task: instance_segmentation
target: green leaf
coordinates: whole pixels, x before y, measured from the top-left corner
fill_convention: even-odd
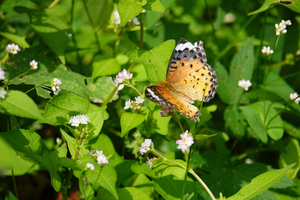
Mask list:
[[[98,136],[99,135],[103,125],[104,121],[108,119],[108,114],[106,111],[107,106],[100,107],[100,108],[93,105],[91,105],[92,109],[94,107],[96,107],[94,111],[91,112],[90,110],[87,114],[91,122],[89,123],[91,124],[93,129],[92,131],[88,133],[87,140],[89,141],[94,138]]]
[[[282,1],[274,0],[265,0],[265,1],[262,6],[258,9],[248,14],[249,15],[257,14],[262,12],[274,6],[271,4],[279,4],[285,6],[290,9],[296,12],[300,13],[300,1],[298,0],[280,0]]]
[[[45,119],[41,114],[37,106],[31,98],[26,94],[20,91],[15,90],[11,90],[6,94],[5,99],[0,99],[0,106],[4,108],[8,113],[21,117],[33,119],[40,120],[41,123],[47,123],[52,124],[52,123]]]
[[[22,79],[17,78],[12,81],[11,84],[18,84],[23,83],[37,86],[38,95],[44,98],[51,98],[49,89],[51,86],[51,81],[55,78],[59,77],[62,82],[59,88],[63,91],[65,90],[70,91],[97,103],[101,103],[110,95],[111,91],[115,88],[115,84],[110,77],[100,77],[94,82],[92,78],[88,78],[77,73],[73,72],[68,69],[63,65],[59,63],[56,57],[53,53],[48,50],[44,48],[35,46],[21,51],[17,54],[13,56],[10,60],[12,64],[9,68],[10,78],[11,79],[24,73],[30,69],[29,63],[31,60],[35,60],[39,63],[38,65],[38,69],[34,71],[31,71],[23,76],[22,75]],[[114,95],[113,99],[117,99],[117,95]],[[39,86],[43,84],[43,88]]]
[[[283,121],[283,125],[285,132],[286,132],[293,137],[296,137],[294,138],[300,139],[300,130],[291,124],[286,121],[282,120]]]
[[[144,115],[135,113],[126,113],[126,112],[122,114],[120,123],[121,125],[121,137],[124,137],[127,132],[141,124],[144,120]]]
[[[155,112],[154,110],[153,117],[153,121],[151,121],[151,123],[155,123],[154,128],[154,130],[158,133],[163,135],[167,135],[168,131],[168,125],[172,117],[170,116],[168,116],[164,117],[160,115],[161,110],[156,110]]]
[[[226,107],[224,114],[224,119],[229,126],[231,131],[233,132],[236,137],[241,138],[244,136],[245,130],[244,125],[245,127],[245,123],[243,123],[244,119],[243,115],[240,112],[235,106],[230,106],[230,105]]]
[[[94,197],[95,193],[94,195],[94,190],[92,186],[92,185],[86,183],[85,179],[85,175],[83,174],[81,178],[79,180],[79,188],[81,193],[85,199],[92,199],[90,198]]]
[[[264,129],[262,116],[263,117],[260,109],[256,108],[253,108],[253,107],[249,105],[250,106],[240,106],[239,109],[241,109],[244,117],[248,122],[250,126],[262,142],[266,143],[268,140],[267,134]]]
[[[93,64],[93,72],[92,79],[94,79],[100,76],[114,75],[115,74],[121,71],[121,65],[117,62],[116,58],[103,59],[103,56],[101,55],[97,55],[94,57]]]
[[[43,40],[48,46],[59,58],[64,65],[65,63],[65,57],[64,52],[69,42],[69,38],[68,36],[71,32],[70,28],[59,18],[52,15],[53,16],[48,16],[45,12],[26,8],[18,6],[14,9],[20,12],[25,12],[29,15],[31,22],[31,26]]]
[[[51,179],[51,183],[53,187],[56,191],[57,192],[59,192],[61,188],[62,184],[62,182],[61,178],[57,172],[54,172],[50,171]]]
[[[121,27],[125,25],[127,22],[141,13],[143,9],[143,6],[148,2],[145,0],[140,1],[128,0],[121,0],[117,5],[117,9],[119,13],[121,22],[120,25]]]
[[[218,79],[219,87],[218,85],[217,92],[218,96],[220,97],[222,101],[228,104],[231,104],[234,97],[234,93],[232,92],[227,92],[236,90],[237,86],[234,82],[230,77],[226,69],[220,62],[216,61],[213,64],[212,62],[212,66],[214,66],[215,71],[217,75]]]
[[[90,1],[86,1],[87,7],[91,17],[93,24],[94,28],[101,28],[109,21],[113,8],[113,0],[88,0]]]
[[[9,191],[5,198],[5,200],[19,200]]]
[[[227,72],[226,74],[226,70],[220,63],[216,62],[217,66],[215,68],[218,79],[219,84],[218,93],[221,99],[230,104],[238,104],[242,94],[243,94],[244,90],[238,87],[238,81],[243,79],[248,80],[252,80],[252,75],[254,68],[254,56],[253,41],[252,37],[246,44],[242,46],[240,50],[236,53],[231,62],[229,70],[229,76]]]
[[[272,139],[277,140],[281,139],[283,135],[283,125],[282,120],[275,108],[276,108],[274,104],[271,104],[271,102],[266,101],[264,102],[259,102],[245,106],[241,106],[239,107],[243,112],[244,117],[246,118],[250,126],[258,136],[263,142],[267,142],[266,132]],[[266,119],[264,119],[265,114],[266,115]]]
[[[282,78],[277,74],[276,73],[271,71],[271,72],[268,73],[266,81],[266,90],[271,92],[277,95],[287,102],[289,102],[290,101],[289,96],[292,93],[294,93],[294,91],[292,87]]]
[[[86,114],[88,111],[90,106],[91,106],[90,102],[86,99],[73,93],[61,91],[59,95],[55,95],[47,104],[45,108],[44,115],[45,118],[57,125],[61,125],[66,124],[69,122],[71,116],[74,116],[78,114]]]
[[[147,0],[147,4],[144,7],[145,9],[153,11],[162,13],[163,11],[164,13],[165,9],[161,2],[159,1],[161,0]]]
[[[68,145],[68,148],[73,158],[74,158],[76,153],[77,147],[76,139],[71,136],[62,129],[60,129],[61,132],[63,136],[66,140]]]
[[[126,187],[122,188],[118,188],[117,190],[119,198],[122,199],[138,200],[142,199],[145,200],[149,200],[153,199],[151,198],[142,191],[139,189],[135,187]]]
[[[275,0],[265,0],[262,6],[258,9],[248,14],[249,15],[257,14],[261,12],[265,11],[273,4],[277,3],[279,1]]]
[[[110,192],[116,199],[118,199],[118,195],[116,189],[117,174],[116,173],[113,167],[106,165],[100,166],[96,164],[95,166],[95,170],[88,170],[86,171],[86,175],[87,181],[95,186],[99,186],[104,188]]]
[[[144,20],[147,25],[148,28],[150,29],[157,23],[159,19],[163,16],[164,12],[163,13],[159,12],[151,11],[152,10],[147,10]],[[160,1],[163,6],[165,10],[167,10],[177,1],[175,0],[162,0]],[[157,37],[156,34],[155,37]],[[144,7],[145,9],[145,6]]]
[[[117,153],[111,140],[108,136],[102,133],[97,136],[97,137],[90,141],[85,145],[83,145],[83,146],[79,152],[79,158],[83,157],[92,149],[101,151],[102,149],[104,154],[105,155],[108,157],[109,157],[109,165],[113,167],[115,167],[121,163],[124,162],[124,159]]]
[[[293,164],[281,169],[269,171],[262,174],[253,179],[250,183],[241,188],[238,193],[228,198],[225,199],[229,200],[247,200],[252,198],[256,196],[269,188],[284,177],[289,170],[295,165]]]
[[[14,43],[18,44],[20,47],[24,49],[30,47],[28,43],[21,37],[17,35],[11,33],[5,32],[0,32],[0,36],[1,35]]]
[[[57,172],[59,165],[57,161],[58,159],[57,153],[53,153],[48,150],[44,144],[42,139],[37,133],[26,130],[21,129],[19,130],[14,130],[0,133],[0,136],[6,140],[6,141],[12,148],[15,152],[25,159],[29,160],[34,163],[47,169],[56,181],[53,186],[56,189],[60,190],[60,184],[57,182],[60,178]]]
[[[283,168],[283,167],[287,167],[289,165],[293,163],[296,163],[294,167],[287,173],[287,176],[292,179],[294,179],[297,175],[299,171],[300,167],[300,151],[299,142],[297,139],[293,138],[292,138],[285,148],[281,153],[279,161],[279,166]]]
[[[173,40],[169,40],[154,48],[149,51],[140,49],[135,49],[129,52],[128,54],[129,58],[135,61],[142,63],[145,67],[148,79],[153,83],[157,84],[157,81],[165,81],[166,79],[166,75],[168,63],[175,45],[175,41]]]

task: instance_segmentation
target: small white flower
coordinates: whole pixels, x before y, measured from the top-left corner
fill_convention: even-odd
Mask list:
[[[273,54],[274,52],[274,51],[270,49],[270,46],[266,47],[265,45],[262,50],[261,50],[263,54],[268,55],[266,56]]]
[[[184,152],[187,151],[190,146],[194,143],[193,138],[190,134],[189,136],[188,130],[186,130],[185,133],[184,133],[180,135],[181,139],[182,140],[178,140],[177,139],[176,144],[178,144],[177,149],[181,149],[183,153]]]
[[[75,126],[77,127],[81,124],[88,124],[86,123],[90,122],[89,117],[85,116],[86,115],[78,114],[80,115],[72,116],[70,119],[69,124],[71,124],[71,126]]]
[[[292,24],[290,20],[284,21],[286,20],[282,20],[279,24],[275,24],[275,29],[276,35],[285,34],[287,32],[286,27],[287,25],[291,25]]]
[[[59,144],[61,143],[61,140],[58,136],[56,139],[56,143]]]
[[[4,80],[5,78],[5,72],[1,67],[0,69],[0,80]]]
[[[43,128],[42,124],[37,123],[33,123],[33,128],[36,130],[41,130]]]
[[[253,162],[253,160],[249,158],[248,157],[245,161],[246,164],[252,164]]]
[[[297,92],[294,93],[291,93],[290,95],[290,99],[294,101],[295,101],[295,103],[299,104],[300,100],[300,96],[299,98]],[[297,99],[297,97],[298,97],[298,98]]]
[[[103,151],[100,151],[97,157],[97,163],[100,165],[108,164],[110,162],[106,159],[108,158],[103,154]]]
[[[146,99],[142,99],[141,96],[135,97],[136,101],[135,102],[139,104],[143,103],[145,100]]]
[[[114,22],[116,26],[120,25],[120,17],[117,9],[115,9],[113,13],[114,15]]]
[[[154,147],[154,145],[151,139],[145,139],[144,143],[141,144],[141,147],[139,151],[140,151],[141,155],[142,155],[151,149],[151,146]]]
[[[52,84],[52,88],[51,86],[53,92],[54,92],[55,95],[59,95],[58,94],[61,90],[59,86],[60,84],[61,86],[61,82],[62,83],[60,79],[56,78],[54,78],[51,83]]]
[[[20,50],[19,46],[13,43],[14,44],[8,44],[6,47],[6,52],[13,54],[17,54],[19,52],[17,51],[21,51]]]
[[[147,156],[147,160],[146,163],[149,167],[151,170],[152,166],[157,159],[156,157],[155,157],[151,159],[150,160]]]
[[[86,163],[86,168],[89,169],[94,170],[95,168],[93,164],[91,163]]]
[[[247,80],[247,81],[243,79],[238,82],[238,86],[242,88],[246,91],[248,91],[249,87],[253,84],[249,81],[251,80]]]
[[[30,63],[30,65],[34,71],[35,70],[38,68],[38,62],[37,62],[34,60],[33,59]]]
[[[1,88],[0,91],[0,98],[4,99],[6,94],[7,94],[7,90],[6,92],[4,88]]]
[[[125,102],[125,106],[124,109],[126,110],[132,107],[131,104],[134,102],[132,101],[129,99],[129,100]]]

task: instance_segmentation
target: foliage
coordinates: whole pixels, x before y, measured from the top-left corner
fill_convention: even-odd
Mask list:
[[[102,199],[202,199],[269,199],[273,200],[300,199],[300,154],[299,99],[295,92],[299,90],[299,44],[300,2],[296,0],[235,1],[125,0],[89,0],[75,1],[25,0],[17,1],[5,0],[0,2],[0,59],[0,124],[0,161],[1,176],[0,199],[25,199],[17,182],[28,174],[42,181],[48,181],[55,199],[58,193],[66,200],[71,191],[77,190],[79,194],[77,198],[93,200]],[[167,117],[162,115],[160,106],[145,98],[145,89],[150,85],[157,85],[157,81],[166,81],[167,67],[175,45],[182,37],[192,42],[203,41],[208,63],[215,70],[219,84],[215,98],[208,103],[195,102],[201,113],[199,122],[195,122],[172,110]],[[186,131],[192,136],[191,147],[183,153],[175,144],[188,141],[182,134]],[[21,49],[8,52],[11,43],[17,44]],[[286,29],[286,33],[275,34],[279,26]],[[262,51],[263,46],[269,46],[275,53]],[[251,81],[250,86],[240,85],[242,79]],[[33,60],[39,63],[37,70],[29,64]],[[45,180],[35,174],[48,172]]]

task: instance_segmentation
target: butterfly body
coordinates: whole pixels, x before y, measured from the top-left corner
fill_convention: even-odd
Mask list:
[[[176,46],[171,56],[168,66],[166,78],[166,82],[160,81],[158,82],[158,86],[151,86],[145,89],[145,94],[148,99],[159,104],[163,104],[174,107],[183,115],[197,122],[199,111],[197,107],[190,105],[196,101],[202,101],[207,102],[214,97],[218,85],[217,81],[217,77],[214,70],[207,63],[206,55],[204,50],[202,41],[197,41],[194,45],[184,39],[181,39]]]

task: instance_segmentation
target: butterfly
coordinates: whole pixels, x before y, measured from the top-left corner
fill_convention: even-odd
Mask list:
[[[150,86],[146,88],[145,95],[148,99],[156,103],[174,107],[179,113],[196,122],[198,119],[199,111],[197,107],[193,105],[194,101],[202,101],[207,102],[214,97],[218,86],[217,77],[214,71],[209,64],[207,64],[206,54],[201,40],[193,44],[182,38],[177,44],[172,54],[168,64],[166,78],[166,82],[161,81],[157,82],[158,86]]]

